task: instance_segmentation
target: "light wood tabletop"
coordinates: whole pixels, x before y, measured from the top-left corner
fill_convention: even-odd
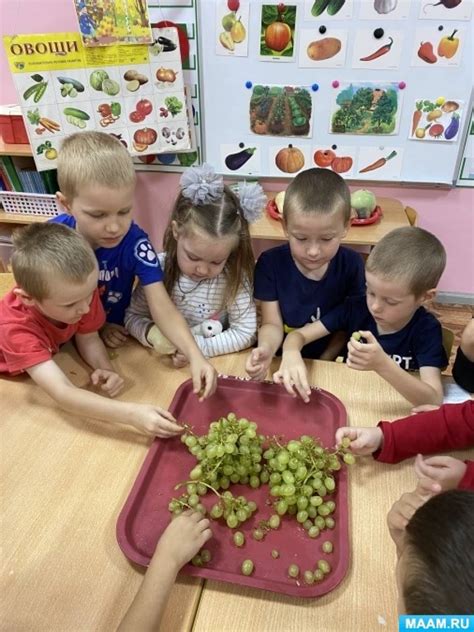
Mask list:
[[[403,205],[400,201],[392,198],[385,198],[381,197],[377,199],[377,204],[381,207],[383,214],[381,220],[373,224],[364,226],[351,226],[346,236],[341,242],[346,245],[357,245],[374,246],[384,236],[394,229],[410,225],[408,218]],[[285,238],[281,222],[270,218],[265,211],[261,219],[250,225],[250,231],[251,237],[255,239],[284,240]],[[274,195],[266,194],[270,199]]]
[[[0,378],[0,399],[2,403],[1,472],[2,556],[2,630],[36,630],[49,632],[115,630],[143,579],[141,570],[129,564],[116,543],[115,524],[151,442],[132,430],[84,420],[60,410],[28,377]],[[303,600],[228,584],[180,576],[172,592],[160,630],[165,631],[233,632],[266,631],[365,632],[396,629],[395,552],[384,523],[391,503],[404,491],[413,487],[415,480],[410,462],[395,466],[380,465],[367,458],[355,465],[350,475],[349,488],[351,557],[348,573],[338,588],[320,599]],[[410,406],[389,385],[372,373],[357,372],[339,364],[319,361],[310,363],[312,382],[336,395],[345,403],[351,424],[374,425],[382,418],[392,419],[409,414]],[[118,371],[126,378],[127,388],[121,399],[168,406],[177,387],[190,376],[186,369],[174,370],[131,340],[113,361]],[[56,357],[58,364],[75,384],[87,387],[89,374],[69,344]],[[246,352],[212,360],[222,374],[243,376]]]

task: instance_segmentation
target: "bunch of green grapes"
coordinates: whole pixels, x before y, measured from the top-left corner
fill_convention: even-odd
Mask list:
[[[253,501],[249,501],[243,496],[234,497],[232,493],[227,490],[220,496],[220,500],[212,506],[209,516],[214,519],[224,518],[228,527],[233,529],[238,527],[244,522],[250,518],[257,509],[257,504]]]
[[[276,513],[280,516],[287,514],[295,516],[297,521],[305,528],[311,538],[316,538],[326,528],[334,529],[335,523],[333,516],[336,506],[335,502],[329,498],[336,490],[336,484],[334,473],[342,467],[341,459],[348,464],[354,463],[354,458],[347,450],[347,442],[335,450],[325,449],[318,440],[304,434],[298,440],[290,440],[286,445],[273,440],[263,455],[268,469],[270,492]]]

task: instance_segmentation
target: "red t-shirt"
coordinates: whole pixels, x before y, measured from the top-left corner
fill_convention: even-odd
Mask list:
[[[54,354],[58,352],[60,346],[71,339],[76,334],[86,334],[98,331],[105,322],[105,314],[97,289],[91,301],[89,312],[82,317],[80,321],[74,324],[58,324],[51,321],[37,309],[25,306],[19,298],[11,290],[0,302],[0,373],[18,374],[29,368],[51,359]]]

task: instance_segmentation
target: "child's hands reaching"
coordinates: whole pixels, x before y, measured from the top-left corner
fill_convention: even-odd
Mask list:
[[[199,401],[202,401],[214,393],[217,386],[217,373],[214,367],[201,355],[190,360],[190,367],[193,384],[193,392],[199,395]]]
[[[183,368],[183,367],[188,365],[189,361],[187,357],[182,353],[178,350],[172,355],[172,360],[174,368]]]
[[[120,347],[124,345],[128,337],[128,333],[125,327],[112,323],[106,323],[100,331],[100,335],[105,345],[110,348],[116,348]]]
[[[137,404],[133,406],[133,410],[131,418],[128,422],[142,432],[149,434],[155,435],[162,438],[169,438],[177,435],[183,432],[184,428],[178,425],[174,417],[166,410],[157,406],[145,404]]]
[[[347,437],[352,441],[349,447],[353,454],[363,456],[372,454],[376,451],[381,448],[383,441],[383,433],[380,427],[372,427],[368,428],[362,427],[341,427],[336,431],[335,440],[336,445],[340,445],[345,437]]]
[[[311,390],[309,385],[306,366],[299,351],[290,350],[284,351],[279,370],[273,374],[273,382],[283,384],[288,393],[295,397],[297,392],[304,402],[308,403],[310,398]]]
[[[247,358],[245,368],[248,375],[253,379],[261,380],[265,379],[269,367],[273,356],[270,351],[266,346],[262,345],[253,349]]]
[[[91,381],[94,386],[100,385],[100,388],[111,397],[115,397],[122,389],[124,384],[124,379],[115,372],[105,369],[96,369],[90,376]]]
[[[209,520],[203,516],[199,511],[188,510],[173,519],[163,533],[159,541],[152,560],[150,566],[152,566],[154,561],[159,559],[161,564],[163,564],[163,558],[167,558],[175,567],[178,570],[193,558],[208,540],[212,537],[212,533]]]
[[[347,365],[352,368],[358,370],[372,370],[377,371],[381,369],[388,357],[371,331],[359,331],[360,335],[366,340],[365,344],[351,337],[348,343],[348,348]]]
[[[460,460],[449,456],[435,456],[424,459],[422,455],[418,454],[416,458],[415,463],[415,472],[419,478],[428,478],[438,483],[443,491],[457,488],[464,476],[467,468],[466,464]]]

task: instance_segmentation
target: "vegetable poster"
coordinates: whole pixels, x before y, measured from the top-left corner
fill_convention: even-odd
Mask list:
[[[192,147],[189,120],[184,89],[178,34],[175,28],[152,29],[155,41],[154,46],[138,45],[83,48],[80,33],[52,33],[5,37],[4,42],[37,168],[43,170],[54,168],[61,139],[65,136],[82,130],[97,130],[106,132],[118,138],[133,155],[159,154],[174,151],[189,151]]]
[[[256,135],[311,137],[312,105],[312,97],[307,88],[297,86],[255,85],[251,95],[249,108],[250,130]]]
[[[435,99],[419,99],[415,101],[411,121],[411,128],[409,134],[409,138],[413,140],[424,141],[437,141],[452,142],[457,141],[461,125],[463,106],[463,102],[457,99],[452,99],[443,97],[439,97]]]

